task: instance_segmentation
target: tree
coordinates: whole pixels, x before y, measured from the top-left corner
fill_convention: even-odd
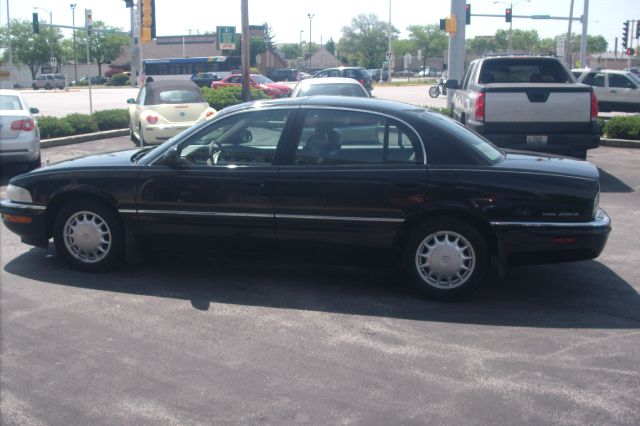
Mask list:
[[[279,49],[285,59],[297,59],[300,55],[300,43],[284,43],[279,46]]]
[[[387,23],[380,21],[375,14],[366,15],[362,14],[352,19],[350,26],[343,27],[343,35],[338,44],[338,49],[342,57],[346,56],[351,64],[356,64],[368,68],[377,68],[383,63],[388,43],[388,30]],[[397,35],[398,30],[392,27],[392,36]]]
[[[601,35],[592,36],[587,34],[587,42],[586,44],[587,54],[606,52],[607,51],[608,43],[605,38]]]
[[[129,43],[129,37],[114,33],[116,31],[120,31],[117,28],[105,25],[104,21],[94,21],[94,29],[100,29],[105,31],[93,31],[90,40],[90,49],[89,53],[91,60],[95,62],[98,66],[98,74],[102,76],[101,69],[102,65],[116,59],[120,56],[123,47]],[[86,49],[87,35],[85,30],[76,30],[76,51],[78,62],[86,63]]]
[[[266,52],[267,46],[264,38],[258,37],[251,37],[249,42],[250,46],[249,51],[250,66],[254,66],[256,65],[255,61],[256,55]],[[237,56],[241,56],[242,35],[236,36],[236,48],[231,51],[227,51],[229,55]]]
[[[466,45],[468,50],[478,56],[481,56],[496,50],[496,44],[495,37],[491,36],[477,36],[472,39],[467,40],[467,44]]]
[[[38,34],[34,34],[32,22],[27,20],[22,21],[16,20],[12,20],[11,27],[11,37],[13,60],[17,63],[21,63],[28,66],[34,80],[39,69],[42,65],[49,64],[52,50],[55,57],[60,57],[61,49],[59,41],[62,39],[62,35],[58,29],[52,28],[44,24],[40,26],[40,30]],[[6,40],[7,32],[5,29],[0,36],[1,45],[5,46],[8,44]],[[5,48],[3,55],[3,61],[8,57],[8,52]]]
[[[409,38],[412,42],[414,51],[422,50],[424,59],[430,56],[436,56],[441,57],[448,47],[448,36],[442,31],[438,25],[426,25],[422,26],[418,25],[408,26]]]
[[[325,45],[325,47],[331,54],[335,55],[336,49],[336,44],[332,38],[332,36],[327,42]]]
[[[269,26],[267,22],[266,21],[263,25],[264,31],[264,39],[266,46],[267,49],[270,49],[274,47],[275,34],[273,34],[273,28]]]

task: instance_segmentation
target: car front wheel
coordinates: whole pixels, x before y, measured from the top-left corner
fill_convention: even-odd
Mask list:
[[[123,233],[122,226],[114,212],[99,202],[88,200],[70,202],[62,207],[56,218],[54,225],[54,241],[58,252],[73,268],[84,271],[92,272],[108,270],[114,266],[120,261],[123,250]]]
[[[427,297],[440,300],[455,300],[463,297],[477,289],[486,273],[489,257],[487,244],[484,237],[473,227],[461,221],[443,219],[430,222],[413,230],[412,235],[405,246],[404,255],[404,266],[410,282],[419,291]]]

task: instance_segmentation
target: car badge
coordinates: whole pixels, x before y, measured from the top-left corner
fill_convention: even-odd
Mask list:
[[[182,117],[183,117],[187,114],[185,112],[181,112],[178,114]]]

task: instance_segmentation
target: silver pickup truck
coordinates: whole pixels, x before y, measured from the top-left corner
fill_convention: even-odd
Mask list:
[[[588,149],[599,147],[599,127],[596,120],[598,112],[598,102],[591,86],[575,83],[575,79],[559,60],[552,57],[516,56],[503,56],[478,59],[471,62],[461,82],[450,80],[446,87],[455,90],[452,99],[452,116],[467,127],[484,136],[498,146],[505,148],[540,151],[585,158]]]

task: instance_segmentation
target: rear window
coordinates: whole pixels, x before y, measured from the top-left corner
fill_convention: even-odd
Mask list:
[[[8,95],[0,95],[0,111],[15,110],[23,110],[22,105],[18,96]]]
[[[160,103],[195,103],[204,102],[202,95],[198,92],[186,90],[169,90],[160,92],[159,97]]]
[[[495,83],[565,83],[572,82],[573,78],[560,62],[553,60],[548,60],[536,58],[526,59],[514,59],[505,59],[485,61],[482,67],[479,78],[479,82],[484,84]]]

